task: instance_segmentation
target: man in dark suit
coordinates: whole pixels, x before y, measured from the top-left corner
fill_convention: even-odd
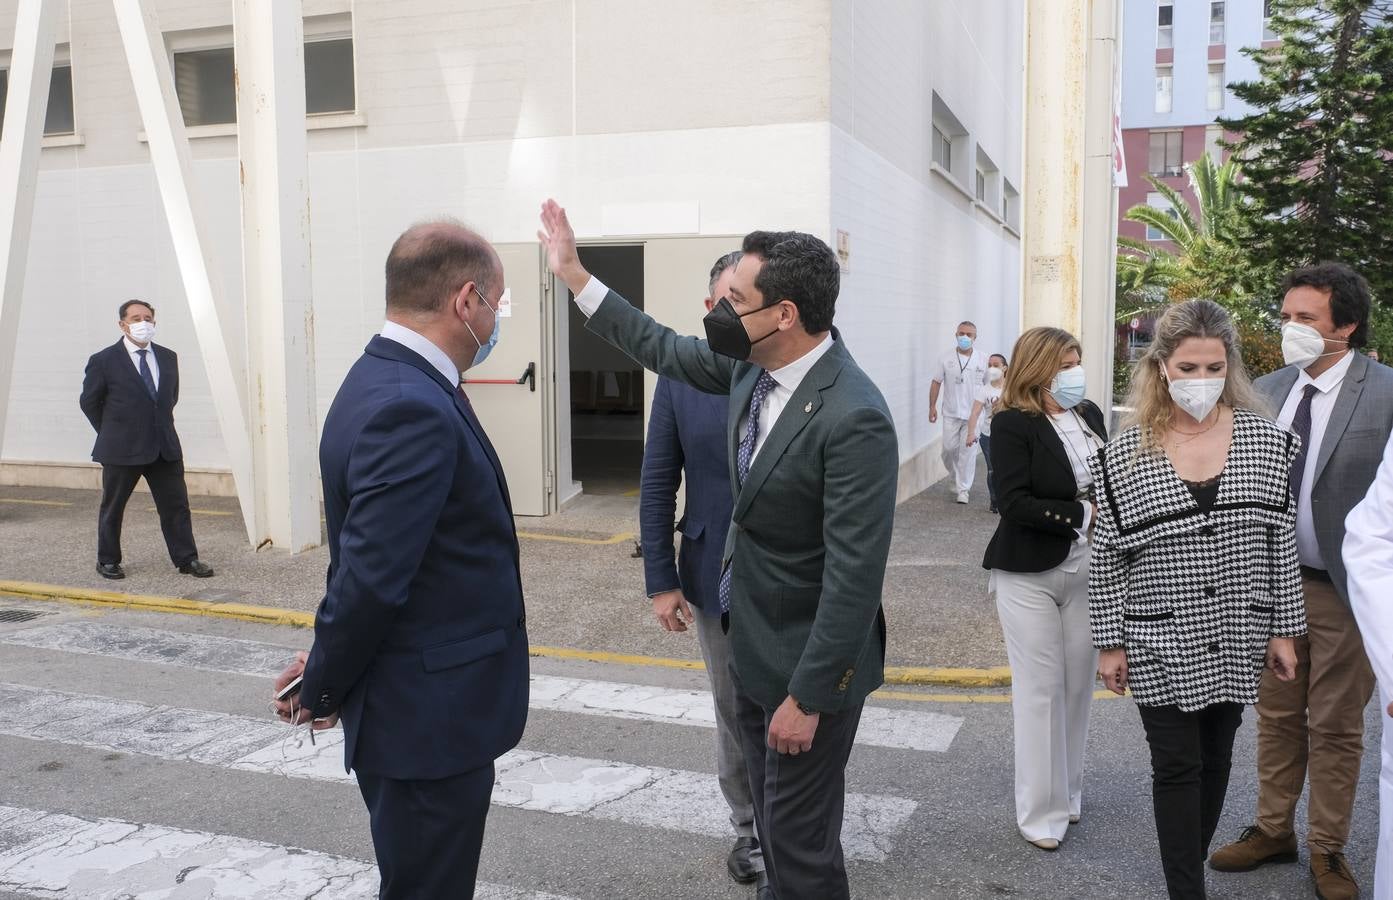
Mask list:
[[[504,471],[460,384],[461,372],[481,362],[498,337],[498,304],[505,287],[501,262],[488,242],[454,222],[430,222],[409,228],[392,246],[386,265],[387,322],[346,376],[325,420],[321,446],[321,469],[330,553],[327,590],[317,612],[313,648],[277,678],[277,692],[303,673],[298,697],[277,704],[282,719],[326,729],[341,715],[345,731],[345,768],[354,771],[369,813],[384,898],[472,897],[497,758],[517,744],[524,729],[528,703],[528,654],[518,548]]]
[[[840,839],[845,790],[844,772],[866,696],[883,683],[884,621],[880,600],[894,514],[898,460],[896,432],[883,396],[854,361],[831,322],[839,286],[839,266],[829,246],[812,235],[795,232],[754,232],[745,238],[729,292],[705,319],[708,341],[676,335],[594,280],[579,262],[572,228],[557,203],[546,201],[540,233],[551,266],[590,317],[587,327],[649,369],[710,393],[731,395],[727,438],[730,478],[737,491],[717,595],[723,614],[728,612],[742,743],[771,890],[763,893],[786,900],[837,900],[850,896]]]
[[[687,632],[689,622],[696,628],[715,706],[718,778],[737,838],[726,860],[729,873],[739,884],[765,880],[761,850],[754,829],[754,814],[745,762],[739,743],[735,686],[731,673],[731,644],[721,625],[718,591],[722,555],[734,503],[729,481],[726,436],[729,403],[727,395],[703,393],[683,383],[660,376],[655,389],[643,459],[640,501],[640,519],[646,586],[658,622],[667,632]],[[711,269],[705,306],[707,312],[728,292],[740,255],[738,251],[723,255]],[[685,507],[675,529],[682,534],[680,556],[675,557],[672,537],[678,489],[685,477]]]
[[[153,306],[141,300],[128,300],[119,306],[118,323],[123,335],[119,342],[89,357],[79,405],[97,433],[91,458],[102,465],[102,497],[99,515],[97,571],[106,579],[124,579],[120,540],[125,506],[138,481],[144,477],[151,492],[171,560],[180,572],[202,578],[212,576],[214,571],[199,559],[193,535],[179,439],[174,427],[173,410],[178,401],[179,386],[177,356],[172,350],[153,344],[155,317]]]
[[[1214,852],[1209,865],[1219,871],[1245,871],[1265,863],[1297,860],[1295,814],[1305,781],[1310,780],[1307,841],[1317,893],[1328,900],[1348,900],[1360,894],[1343,852],[1349,833],[1363,753],[1364,710],[1376,684],[1350,604],[1342,552],[1346,517],[1373,485],[1393,424],[1393,371],[1357,352],[1368,339],[1371,298],[1366,279],[1345,265],[1329,262],[1292,271],[1286,279],[1281,313],[1285,367],[1254,382],[1282,424],[1300,437],[1303,446],[1290,474],[1297,509],[1297,537],[1309,634],[1297,639],[1297,678],[1284,682],[1264,671],[1258,698],[1258,795],[1256,820],[1237,841]]]

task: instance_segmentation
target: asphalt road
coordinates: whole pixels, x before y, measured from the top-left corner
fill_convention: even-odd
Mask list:
[[[192,497],[194,529],[201,557],[218,571],[207,581],[179,575],[168,561],[149,494],[135,494],[128,508],[123,536],[125,581],[107,581],[94,572],[98,492],[90,491],[0,487],[0,579],[226,602],[239,602],[313,611],[322,596],[328,552],[323,548],[293,555],[271,547],[255,551],[249,546],[235,498]],[[518,518],[530,636],[534,644],[614,652],[700,659],[694,634],[671,635],[656,628],[643,585],[643,560],[634,556],[638,517],[636,496],[586,495],[564,512],[544,518]],[[883,594],[888,624],[888,661],[891,665],[981,667],[1006,665],[1006,656],[994,607],[986,598],[987,573],[979,566],[997,519],[987,511],[985,486],[975,491],[971,506],[958,505],[938,486],[898,506]]]
[[[267,713],[268,671],[309,639],[306,631],[215,619],[0,599],[0,616],[13,609],[26,621],[0,621],[0,893],[28,897],[367,897],[376,891],[372,852],[362,801],[343,771],[336,737],[305,745]],[[481,870],[481,897],[701,900],[753,896],[726,876],[723,863],[730,838],[714,783],[713,737],[700,672],[534,660],[533,709],[521,747],[502,762]],[[849,811],[844,839],[856,898],[1163,898],[1151,816],[1147,756],[1135,709],[1128,699],[1095,700],[1083,817],[1056,854],[1025,845],[1015,830],[1012,802],[1010,707],[1003,692],[947,693],[939,689],[910,700],[875,699],[870,707],[848,773]],[[1240,875],[1210,875],[1211,898],[1294,898],[1314,896],[1304,862]],[[1377,711],[1371,707],[1369,744],[1349,854],[1355,872],[1371,892],[1377,811]],[[1236,766],[1219,839],[1236,835],[1252,814],[1254,790],[1252,713],[1235,752]]]

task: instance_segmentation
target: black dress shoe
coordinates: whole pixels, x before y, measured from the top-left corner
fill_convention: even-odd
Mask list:
[[[105,564],[103,563],[97,563],[96,569],[103,577],[113,580],[125,579],[125,573],[120,564],[114,563]]]
[[[766,872],[762,870],[757,873],[757,885],[756,900],[776,900],[776,896],[770,883]]]
[[[187,574],[200,578],[206,578],[214,575],[214,570],[199,560],[195,559],[187,563],[178,567],[178,571],[183,574]]]
[[[732,879],[738,883],[747,884],[755,881],[760,872],[756,870],[751,860],[751,851],[759,845],[755,837],[739,837],[728,855],[727,866]]]

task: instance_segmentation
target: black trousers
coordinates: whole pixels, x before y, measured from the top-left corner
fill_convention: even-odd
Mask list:
[[[1185,712],[1174,706],[1156,707],[1138,706],[1152,757],[1154,814],[1163,868],[1171,900],[1203,900],[1205,896],[1204,864],[1223,807],[1230,774],[1234,736],[1241,722],[1243,706],[1235,703],[1218,703],[1194,712]]]
[[[355,774],[369,814],[374,847],[381,878],[380,900],[444,900],[473,897],[479,859],[494,780],[494,764],[489,764],[453,777],[430,780],[399,780],[359,772]]]
[[[139,479],[144,477],[149,487],[159,516],[161,527],[171,561],[177,566],[185,565],[198,557],[192,531],[191,520],[182,460],[159,460],[140,466],[102,465],[103,490],[99,515],[98,540],[98,562],[102,564],[118,564],[122,561],[121,534],[125,507]]]
[[[847,900],[850,895],[840,838],[845,800],[845,771],[863,707],[860,703],[835,714],[822,714],[809,752],[783,756],[767,745],[767,733],[775,709],[766,709],[747,695],[735,675],[740,744],[750,783],[757,833],[762,847],[767,874],[777,900]]]

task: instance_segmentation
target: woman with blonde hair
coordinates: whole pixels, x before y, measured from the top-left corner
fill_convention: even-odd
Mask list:
[[[1237,332],[1225,309],[1210,300],[1193,300],[1170,306],[1157,323],[1154,340],[1133,371],[1127,427],[1090,463],[1098,511],[1088,589],[1094,645],[1101,651],[1098,670],[1106,686],[1119,694],[1130,688],[1151,748],[1154,813],[1163,869],[1171,900],[1206,897],[1203,864],[1224,803],[1234,738],[1245,705],[1256,702],[1259,677],[1266,664],[1283,681],[1293,678],[1296,662],[1293,639],[1306,629],[1288,473],[1299,441],[1265,417],[1242,363]]]
[[[1042,850],[1056,850],[1071,823],[1081,815],[1082,772],[1096,660],[1089,633],[1086,587],[1090,552],[1088,533],[1094,514],[1087,461],[1107,440],[1103,412],[1083,398],[1085,387],[1080,344],[1068,331],[1035,327],[1018,338],[993,423],[990,451],[1000,521],[982,563],[991,573],[989,590],[995,594],[1011,667],[1017,825],[1024,839]]]

